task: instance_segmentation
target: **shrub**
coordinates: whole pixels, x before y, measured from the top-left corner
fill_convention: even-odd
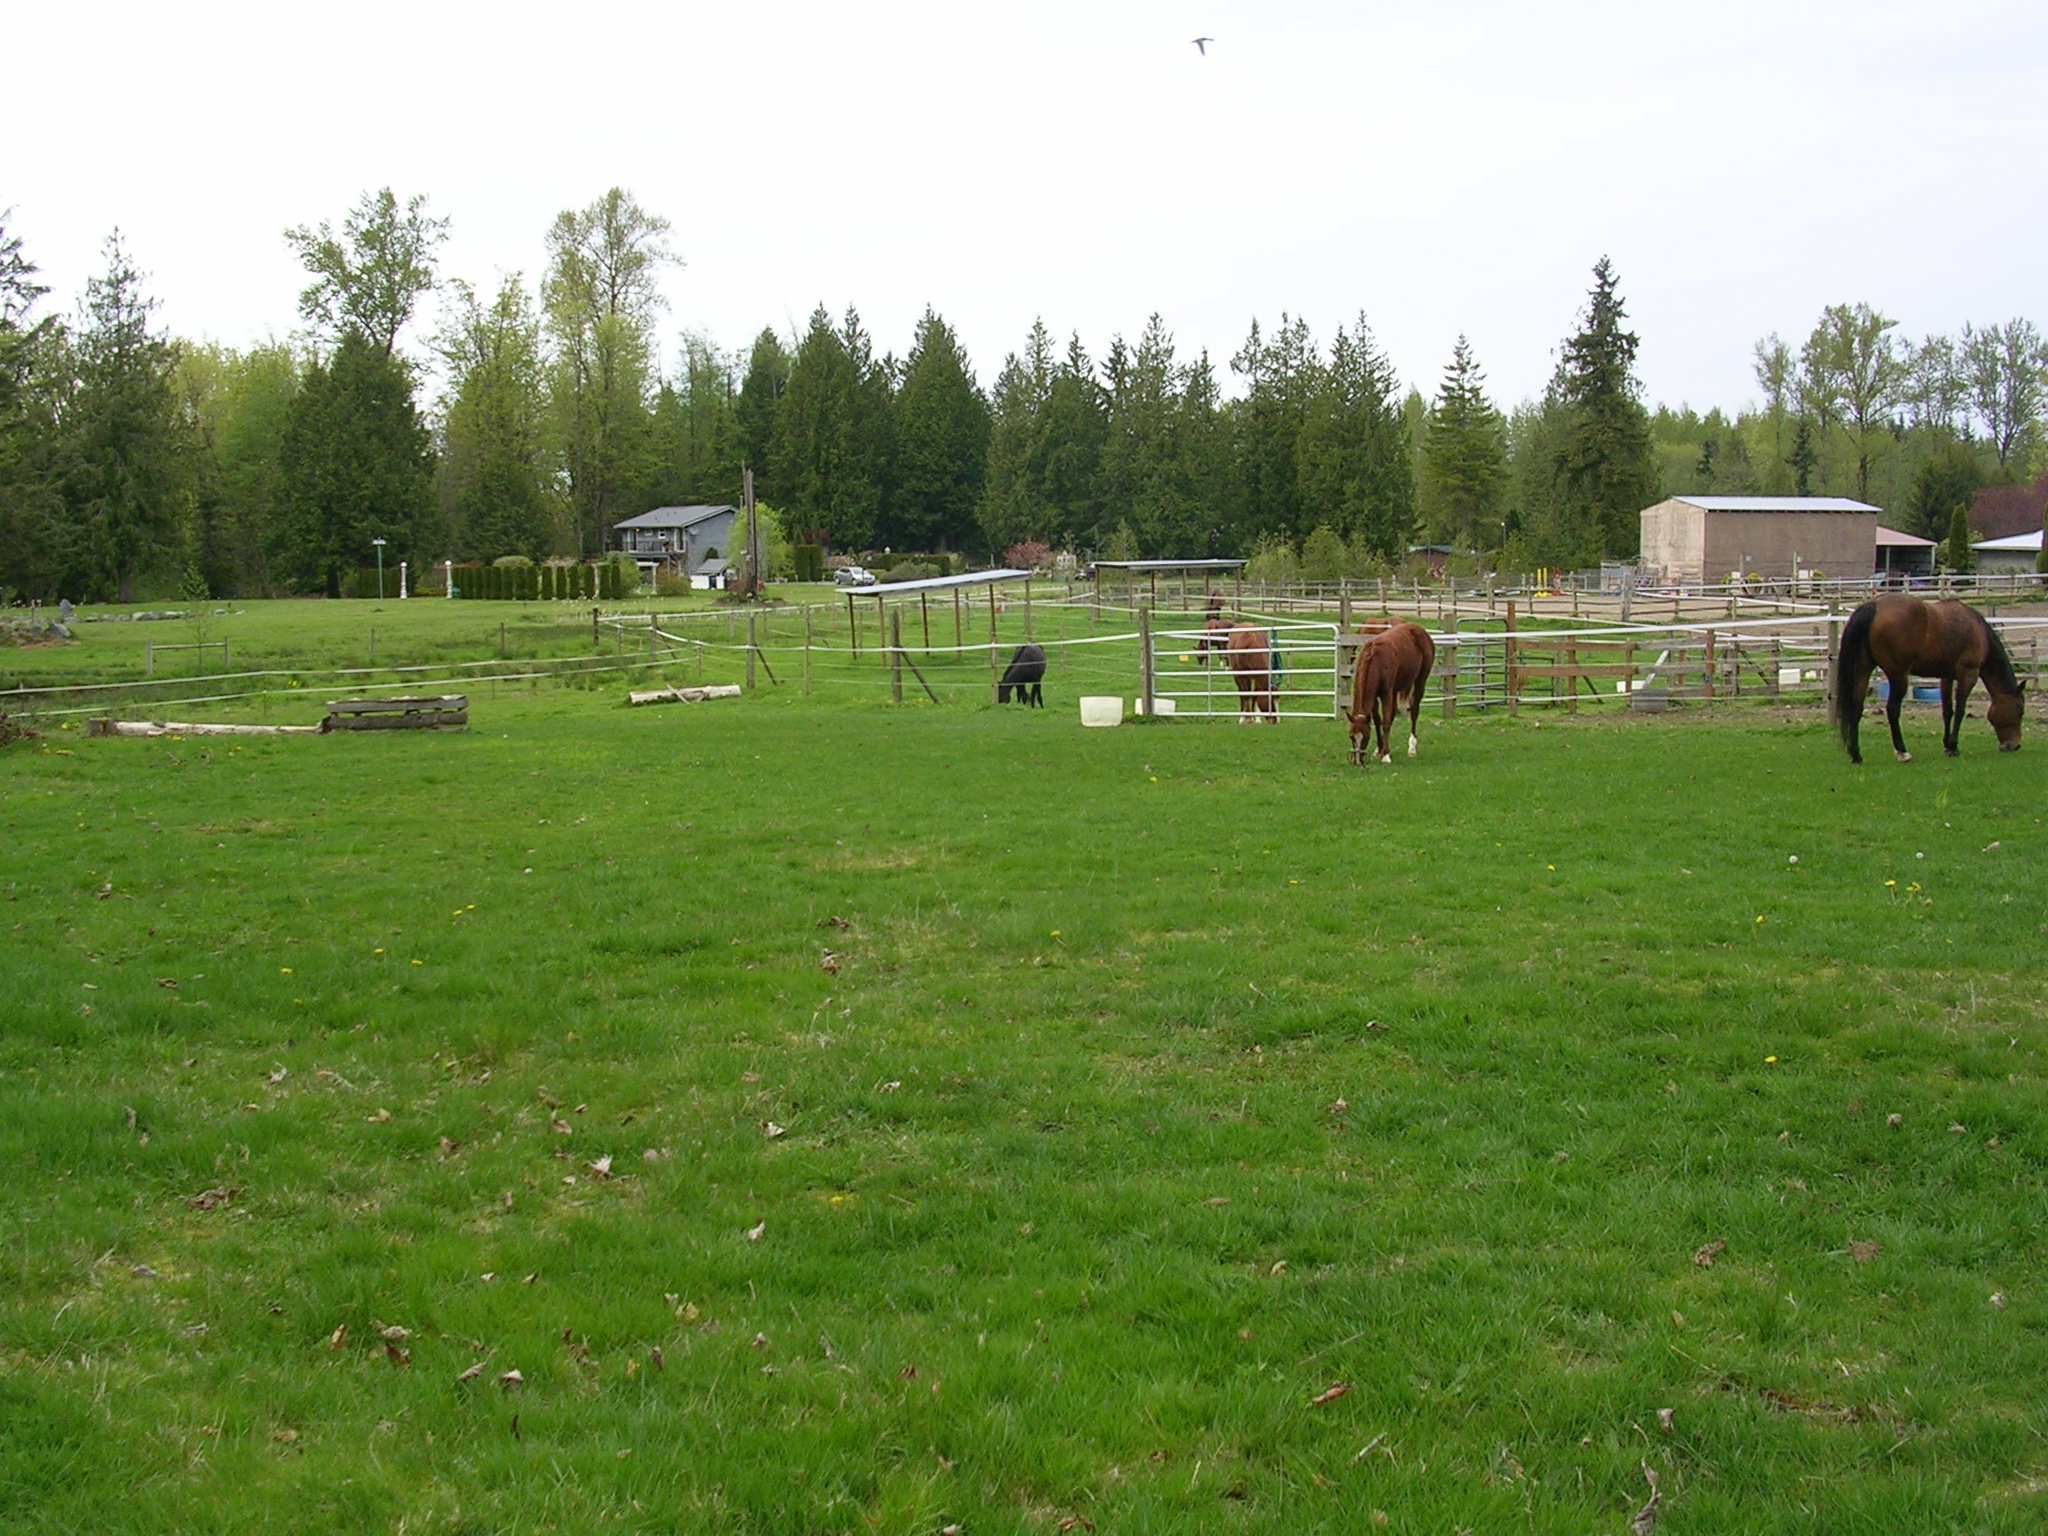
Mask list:
[[[823,551],[820,545],[812,543],[804,543],[791,546],[793,580],[800,582],[819,582],[825,580],[825,567]]]
[[[937,566],[925,560],[910,559],[901,561],[878,574],[878,580],[883,583],[892,583],[930,578],[942,574]]]
[[[1024,540],[1010,547],[1004,554],[1004,565],[1014,569],[1039,569],[1049,567],[1053,561],[1053,553],[1049,545],[1035,540]]]

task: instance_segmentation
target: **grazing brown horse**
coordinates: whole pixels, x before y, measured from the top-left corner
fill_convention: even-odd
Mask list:
[[[1373,732],[1377,734],[1377,759],[1384,764],[1392,763],[1387,737],[1397,711],[1405,706],[1411,723],[1407,754],[1411,759],[1417,755],[1419,712],[1435,657],[1434,642],[1426,629],[1414,622],[1400,622],[1375,633],[1360,646],[1354,668],[1352,707],[1346,714],[1352,741],[1352,762],[1362,766],[1368,762]]]
[[[1277,723],[1278,715],[1273,682],[1273,659],[1270,632],[1259,626],[1241,623],[1231,626],[1224,641],[1226,658],[1239,691],[1240,723]]]
[[[1898,728],[1900,712],[1912,675],[1940,679],[1944,752],[1956,757],[1968,696],[1981,675],[1991,701],[1987,713],[2002,752],[2019,748],[2024,691],[2000,638],[1977,610],[1951,598],[1928,603],[1906,594],[1885,594],[1855,609],[1844,629],[1835,668],[1833,714],[1852,763],[1861,762],[1858,733],[1873,669],[1884,671],[1889,683],[1886,713],[1897,760],[1911,761]]]

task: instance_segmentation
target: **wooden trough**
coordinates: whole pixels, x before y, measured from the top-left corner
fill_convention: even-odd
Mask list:
[[[467,729],[467,696],[443,696],[337,700],[328,702],[326,719],[319,728],[322,732],[345,730],[444,729]]]

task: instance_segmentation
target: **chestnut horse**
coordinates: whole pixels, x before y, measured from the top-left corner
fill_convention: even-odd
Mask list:
[[[1968,697],[1981,675],[1991,701],[1986,714],[2002,752],[2019,748],[2024,691],[2000,638],[1977,610],[1952,598],[1928,603],[1906,594],[1885,594],[1855,609],[1845,626],[1835,667],[1833,715],[1852,763],[1861,763],[1858,734],[1873,670],[1883,670],[1889,683],[1886,714],[1897,760],[1910,762],[1899,728],[1900,712],[1912,675],[1940,679],[1944,753],[1956,757]]]
[[[1277,723],[1278,716],[1274,682],[1277,665],[1270,632],[1259,626],[1231,620],[1224,612],[1222,595],[1210,596],[1203,635],[1196,644],[1205,665],[1209,651],[1222,651],[1240,693],[1240,723]]]
[[[1224,641],[1225,656],[1239,691],[1240,723],[1277,723],[1278,716],[1273,677],[1274,662],[1269,631],[1260,626],[1239,623],[1231,627]]]
[[[1401,622],[1378,630],[1360,646],[1354,667],[1352,708],[1345,712],[1352,741],[1352,763],[1365,766],[1371,747],[1370,737],[1376,732],[1378,762],[1390,764],[1388,735],[1397,711],[1405,706],[1411,723],[1407,754],[1411,759],[1417,755],[1419,712],[1435,657],[1434,642],[1426,629],[1414,622]],[[1377,626],[1366,626],[1359,631],[1364,634]]]

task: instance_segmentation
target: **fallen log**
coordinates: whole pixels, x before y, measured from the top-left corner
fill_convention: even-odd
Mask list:
[[[134,722],[100,718],[87,721],[88,737],[123,737],[140,738],[168,736],[268,736],[320,734],[319,726],[287,725],[189,723],[164,721]]]
[[[710,685],[629,692],[629,704],[642,705],[675,702],[701,702],[713,699],[741,697],[743,690],[739,685]]]

